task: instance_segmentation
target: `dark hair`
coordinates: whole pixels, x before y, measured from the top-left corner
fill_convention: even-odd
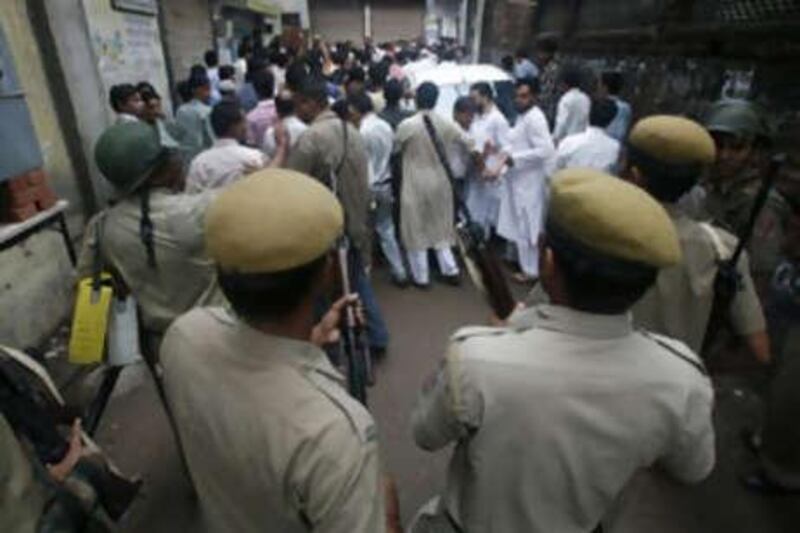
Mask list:
[[[510,55],[507,55],[502,57],[500,62],[503,69],[510,72],[514,70],[514,57]]]
[[[263,100],[271,98],[274,96],[274,76],[268,69],[262,69],[256,72],[251,79],[251,82],[257,95],[259,100]]]
[[[417,88],[416,95],[416,99],[417,107],[422,110],[429,110],[435,108],[439,94],[439,90],[437,86],[430,82],[424,82]]]
[[[515,88],[519,88],[523,86],[527,86],[533,95],[538,95],[540,92],[540,82],[537,78],[526,77],[528,78],[522,78],[516,81]]]
[[[623,83],[623,77],[620,72],[610,71],[606,71],[601,74],[601,79],[602,83],[607,89],[609,94],[614,95],[618,95],[622,89]]]
[[[475,105],[471,98],[467,96],[461,96],[455,101],[454,108],[454,112],[460,113],[464,113],[468,112],[473,113],[475,112]]]
[[[195,64],[190,67],[189,78],[196,76],[204,75],[207,76],[207,70],[205,66],[199,64]]]
[[[176,87],[176,91],[183,103],[189,102],[192,98],[192,91],[189,84],[189,80],[182,80],[177,83]]]
[[[214,106],[210,115],[210,121],[212,129],[216,137],[227,137],[231,129],[238,123],[244,120],[244,115],[238,103],[223,100]]]
[[[558,43],[554,39],[548,38],[539,40],[537,44],[537,49],[543,52],[551,55],[556,53],[558,49]]]
[[[276,110],[278,117],[283,118],[290,116],[294,113],[294,103],[292,98],[284,95],[279,94],[275,99],[275,104]]]
[[[247,55],[252,53],[253,47],[252,43],[252,39],[248,36],[243,38],[238,47],[237,52],[237,56],[240,58],[245,58]]]
[[[582,75],[581,70],[577,67],[568,65],[563,68],[559,76],[559,80],[570,88],[579,87],[581,83],[582,79]]]
[[[245,80],[252,83],[252,79],[256,72],[260,71],[266,68],[267,64],[265,60],[261,57],[254,54],[247,62],[247,71],[245,75]]]
[[[374,110],[374,106],[370,97],[364,91],[360,91],[353,94],[348,97],[348,104],[362,115],[366,115]]]
[[[326,264],[326,256],[324,255],[314,261],[292,269],[271,273],[243,273],[218,271],[218,280],[220,287],[236,313],[243,318],[251,321],[272,320],[281,318],[295,310],[300,303],[307,297],[314,281],[322,272]]]
[[[595,98],[591,103],[589,118],[590,125],[605,129],[614,119],[618,111],[617,103],[609,98]]]
[[[157,93],[156,89],[150,82],[146,81],[141,81],[136,85],[136,89],[138,93],[146,92]]]
[[[204,87],[210,86],[210,81],[207,75],[204,73],[201,74],[193,73],[189,78],[188,82],[189,88],[192,93],[198,89]]]
[[[329,107],[340,119],[344,120],[348,120],[350,113],[349,105],[346,99],[342,98],[342,99],[337,100]]]
[[[222,82],[222,80],[233,79],[235,75],[235,68],[231,65],[223,65],[219,67],[219,78]]]
[[[670,203],[676,202],[697,183],[703,167],[699,164],[676,165],[665,163],[646,153],[628,143],[627,150],[627,167],[636,167],[644,177],[642,187],[655,198],[661,202]]]
[[[328,95],[327,84],[324,79],[317,77],[307,77],[302,85],[297,92],[297,94],[304,98],[312,100],[323,105],[328,105]]]
[[[528,58],[529,56],[528,52],[523,48],[518,48],[515,53],[515,57],[518,58]]]
[[[573,238],[551,221],[547,221],[545,241],[554,254],[556,264],[563,277],[570,307],[584,312],[600,314],[620,314],[629,310],[645,293],[654,284],[658,274],[658,268],[640,263],[609,256],[591,249]]]
[[[214,50],[207,50],[204,55],[204,61],[206,65],[210,68],[216,67],[218,64],[218,53]]]
[[[369,68],[369,77],[371,86],[373,90],[377,90],[381,88],[385,85],[389,70],[386,62],[382,62],[372,64]]]
[[[120,84],[112,86],[109,92],[109,101],[110,105],[114,111],[120,113],[129,99],[138,93],[137,89],[134,85],[126,83],[127,84]]]
[[[478,82],[473,84],[470,88],[470,92],[474,91],[483,96],[493,101],[494,97],[491,86],[486,82]]]
[[[385,84],[383,93],[387,106],[394,106],[402,99],[404,92],[403,83],[396,79],[390,79]]]
[[[360,67],[356,67],[349,70],[346,74],[346,84],[353,82],[357,82],[364,83],[366,79],[366,74],[363,68]]]
[[[300,90],[309,76],[306,66],[302,61],[294,61],[287,67],[285,77],[287,87],[291,90],[294,91]]]

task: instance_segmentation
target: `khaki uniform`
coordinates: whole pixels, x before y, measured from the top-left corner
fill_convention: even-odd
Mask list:
[[[776,190],[772,189],[757,219],[753,234],[747,246],[747,250],[752,260],[753,277],[756,278],[759,288],[765,288],[780,259],[781,246],[784,240],[783,226],[790,213],[789,205]],[[706,186],[705,210],[710,221],[737,236],[742,235],[749,218],[761,184],[762,173],[751,170],[744,173],[737,179],[722,186]]]
[[[155,189],[150,194],[150,215],[154,228],[154,243],[157,266],[154,270],[148,265],[145,246],[140,237],[141,210],[139,197],[135,195],[124,199],[90,222],[80,259],[78,269],[82,276],[91,275],[98,228],[102,227],[101,249],[104,261],[120,275],[138,301],[142,314],[143,326],[153,332],[162,333],[175,318],[193,307],[221,303],[224,299],[216,284],[216,271],[212,262],[205,256],[204,231],[203,226],[206,209],[212,196],[173,194],[165,190]]]
[[[347,233],[361,253],[361,257],[366,261],[371,257],[371,233],[368,223],[370,196],[368,177],[368,157],[363,140],[359,132],[347,122],[347,156],[338,177],[338,196],[345,210]],[[337,168],[342,160],[345,140],[343,130],[343,121],[332,111],[328,110],[320,114],[302,135],[292,149],[287,161],[286,167],[309,175],[330,186],[331,172]]]
[[[718,261],[730,258],[736,245],[736,238],[721,229],[702,225],[692,219],[676,206],[665,206],[674,222],[682,248],[683,259],[680,265],[661,271],[655,284],[633,308],[634,322],[640,327],[675,338],[685,343],[695,352],[701,351],[714,299],[713,287]],[[746,335],[765,330],[765,320],[750,272],[747,256],[743,255],[739,265],[739,271],[742,276],[743,288],[735,295],[730,311],[730,320],[736,334]],[[719,238],[719,251],[714,237]]]
[[[414,439],[424,449],[435,450],[456,441],[442,502],[422,514],[411,531],[530,532],[588,532],[599,523],[617,496],[637,470],[657,464],[677,479],[690,483],[706,477],[714,463],[714,434],[711,421],[712,388],[696,355],[681,343],[648,333],[635,332],[629,315],[593,315],[558,306],[544,305],[515,313],[510,328],[464,328],[453,336],[445,362],[433,381],[426,384],[413,415]]]
[[[0,413],[0,531],[19,533],[33,533],[38,531],[38,525],[44,511],[48,496],[45,485],[35,478],[32,465],[15,434],[5,418]]]
[[[385,518],[376,429],[369,413],[346,393],[341,375],[332,367],[323,351],[308,343],[266,335],[250,328],[220,308],[196,309],[177,320],[166,334],[161,351],[166,391],[183,445],[188,468],[211,532],[248,531],[371,533],[385,531]]]

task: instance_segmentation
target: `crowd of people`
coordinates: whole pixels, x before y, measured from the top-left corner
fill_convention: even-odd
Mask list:
[[[432,49],[413,43],[327,45],[321,38],[297,48],[277,40],[264,47],[246,38],[233,65],[220,65],[213,50],[175,88],[181,99],[173,120],[163,112],[159,93],[147,82],[112,87],[109,101],[119,120],[102,134],[95,149],[97,167],[115,188],[115,202],[89,223],[79,269],[86,275],[101,260],[138,301],[148,352],[204,516],[212,530],[341,531],[400,531],[395,489],[380,460],[380,444],[372,415],[346,394],[335,358],[324,350],[338,339],[340,316],[354,300],[335,294],[336,262],[331,253],[344,234],[349,244],[349,279],[362,307],[371,353],[378,358],[389,349],[389,333],[372,287],[378,249],[397,288],[429,289],[433,280],[428,258],[435,257],[439,281],[456,286],[462,282],[455,227],[469,218],[513,267],[512,278],[533,288],[526,304],[491,327],[463,328],[453,335],[439,371],[426,382],[412,416],[415,442],[428,451],[455,443],[445,492],[417,512],[410,531],[593,531],[636,471],[656,465],[681,482],[702,481],[714,467],[713,391],[707,367],[712,351],[703,346],[715,301],[715,278],[747,227],[766,163],[770,135],[754,104],[736,99],[717,103],[704,122],[659,114],[633,120],[636,111],[623,99],[624,75],[610,70],[591,78],[580,65],[562,63],[554,42],[539,42],[534,60],[524,49],[502,61],[515,83],[515,116],[504,115],[491,82],[474,83],[454,104],[451,117],[435,111],[440,89],[428,81],[413,88],[404,67],[419,60],[458,61],[463,51],[451,44]],[[736,290],[726,309],[732,331],[758,362],[778,369],[764,430],[753,435],[762,466],[743,480],[754,490],[799,491],[796,378],[800,299],[800,203],[792,191],[772,189],[736,269]]]

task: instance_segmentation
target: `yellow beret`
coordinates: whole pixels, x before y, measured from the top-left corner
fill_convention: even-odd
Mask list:
[[[677,264],[681,259],[681,249],[674,225],[664,208],[645,191],[625,181],[596,170],[579,168],[569,168],[558,173],[553,177],[549,218],[562,231],[581,244],[592,250],[611,257],[640,263],[656,267],[665,267]]]
[[[689,119],[677,116],[663,115],[658,115],[645,118],[637,122],[631,131],[628,141],[629,145],[666,164],[677,165],[700,164],[708,164],[713,163],[716,157],[716,148],[713,140],[708,131],[699,124]]]
[[[225,188],[212,203],[206,215],[205,236],[207,252],[222,270],[244,273],[265,273],[282,271],[309,263],[324,254],[342,232],[344,219],[342,207],[334,195],[321,183],[301,173],[280,169],[266,169],[255,173]]]

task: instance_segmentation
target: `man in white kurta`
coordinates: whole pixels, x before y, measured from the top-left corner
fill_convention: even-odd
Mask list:
[[[493,102],[491,89],[487,83],[478,83],[471,88],[470,93],[478,109],[469,132],[478,150],[483,152],[486,158],[483,172],[473,174],[467,186],[467,206],[474,221],[482,226],[487,236],[497,227],[502,189],[501,180],[496,175],[502,164],[499,154],[500,148],[506,144],[510,128],[507,120]]]
[[[608,98],[593,100],[589,117],[590,125],[584,132],[568,136],[559,144],[556,159],[557,170],[573,167],[592,168],[616,175],[621,143],[607,133],[606,128],[614,119],[617,112],[616,103]]]
[[[455,240],[453,204],[453,192],[448,177],[425,125],[426,118],[430,121],[444,148],[457,141],[472,150],[473,144],[463,131],[448,119],[433,112],[438,96],[438,89],[432,83],[424,83],[417,89],[417,105],[420,110],[417,114],[403,121],[398,127],[395,138],[395,152],[402,152],[401,237],[406,248],[414,284],[420,287],[428,287],[430,280],[427,253],[429,249],[435,249],[441,273],[451,279],[457,279],[460,272],[451,249]]]
[[[557,145],[567,136],[583,132],[588,126],[591,103],[589,97],[580,89],[581,75],[580,71],[568,67],[561,75],[561,87],[565,91],[558,102],[555,127],[553,131],[554,140]]]
[[[503,178],[497,234],[516,244],[521,269],[524,277],[530,279],[538,277],[538,240],[546,210],[547,180],[553,170],[555,159],[555,151],[546,118],[534,101],[538,92],[538,82],[534,80],[522,80],[517,83],[516,96],[516,105],[520,114],[508,137],[508,141],[503,150],[507,158],[506,163],[509,168]]]

